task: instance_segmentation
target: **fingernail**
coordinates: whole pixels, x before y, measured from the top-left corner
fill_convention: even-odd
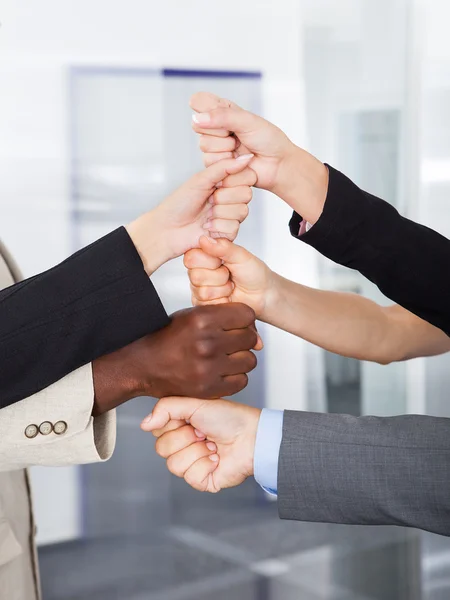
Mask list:
[[[209,456],[209,459],[214,462],[218,462],[219,460],[219,458],[217,454],[214,454]]]
[[[203,433],[196,429],[194,429],[195,435],[200,438],[204,438],[206,436]]]
[[[210,122],[211,121],[211,117],[209,113],[200,113],[196,114],[193,114],[192,117],[193,121],[197,124],[206,124]]]
[[[142,422],[142,424],[147,424],[152,420],[152,416],[153,416],[151,412]]]
[[[207,229],[208,230],[212,228],[212,223],[211,221],[207,221],[203,226],[203,229]]]
[[[209,450],[214,451],[217,449],[216,444],[212,442],[208,442],[206,445]]]
[[[244,161],[245,160],[249,160],[254,157],[254,154],[244,154],[246,155],[242,155],[236,158],[236,160]]]
[[[223,182],[221,181],[217,183],[216,183],[215,187],[218,188],[222,187],[223,186]]]

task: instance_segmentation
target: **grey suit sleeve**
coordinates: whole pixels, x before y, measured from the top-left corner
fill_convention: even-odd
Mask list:
[[[383,418],[285,411],[278,469],[278,501],[280,518],[294,520],[371,525],[397,525],[415,527],[444,535],[450,536],[450,419],[411,415]]]

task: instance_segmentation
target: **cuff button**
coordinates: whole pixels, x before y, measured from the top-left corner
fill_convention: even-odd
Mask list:
[[[47,421],[44,422],[39,425],[39,432],[43,435],[45,436],[50,434],[53,430],[53,425],[51,422]]]
[[[26,427],[25,432],[24,432],[26,437],[30,439],[35,438],[38,434],[39,430],[37,425],[31,424]]]
[[[56,422],[53,428],[55,434],[60,435],[66,432],[67,428],[68,427],[66,422],[64,421],[60,421]]]

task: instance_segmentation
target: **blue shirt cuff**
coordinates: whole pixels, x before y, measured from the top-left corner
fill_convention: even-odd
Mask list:
[[[282,438],[282,432],[284,412],[280,410],[262,409],[258,427],[255,447],[254,464],[254,478],[265,491],[276,496],[277,492],[278,464],[279,454]]]

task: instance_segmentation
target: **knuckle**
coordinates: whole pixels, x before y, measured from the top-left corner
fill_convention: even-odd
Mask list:
[[[240,218],[241,220],[245,220],[247,217],[249,213],[249,209],[247,204],[242,204],[240,210]]]
[[[184,478],[187,484],[194,488],[194,489],[201,490],[201,484],[199,480],[196,476],[191,475],[189,471],[185,473]]]
[[[189,250],[184,254],[183,261],[184,266],[189,269],[195,268],[196,264],[196,258],[198,255],[197,249],[192,249],[190,250]]]
[[[198,390],[200,390],[207,385],[207,378],[209,375],[209,369],[207,364],[202,360],[197,360],[194,369],[194,373],[197,380],[196,386]]]
[[[233,395],[243,390],[247,386],[248,382],[248,376],[245,374],[240,374],[233,377],[232,381],[229,382],[229,390],[227,395]]]
[[[246,188],[245,196],[245,200],[248,202],[250,202],[252,200],[253,196],[253,191],[251,187],[247,187],[249,188]]]
[[[255,369],[257,365],[257,359],[256,355],[252,352],[249,352],[248,361],[248,371],[251,371]]]
[[[221,190],[225,190],[224,193],[229,193],[236,184],[236,175],[227,175],[222,182],[222,186]]]
[[[201,358],[207,358],[213,355],[215,350],[215,342],[211,339],[203,339],[201,340],[197,340],[194,344],[194,350],[197,356]]]
[[[214,294],[213,290],[209,287],[204,286],[206,287],[198,287],[198,289],[197,294],[200,300],[206,301],[214,298]]]
[[[256,344],[258,340],[258,338],[257,334],[255,330],[251,329],[249,335],[249,342],[250,348],[253,348]]]
[[[215,205],[221,204],[222,200],[222,198],[223,188],[217,188],[212,195],[213,201],[213,209],[217,206]]]
[[[227,147],[228,150],[233,151],[235,150],[237,145],[237,141],[235,137],[228,136],[226,139]]]
[[[189,277],[190,281],[193,285],[197,287],[201,285],[202,281],[201,273],[196,269],[193,269],[189,270]]]
[[[159,437],[156,441],[155,446],[156,453],[163,458],[167,458],[169,456],[169,452],[167,450],[167,446],[165,442],[166,441]]]
[[[209,315],[209,310],[206,311],[207,307],[198,307],[193,311],[192,316],[193,328],[198,331],[205,331],[211,328],[211,319]],[[201,300],[201,298],[197,295],[198,299]]]
[[[201,151],[204,152],[211,152],[212,150],[212,142],[213,138],[211,136],[205,135],[201,135],[199,141],[199,146]]]
[[[237,377],[236,383],[237,391],[241,391],[247,387],[249,379],[248,378],[247,374],[242,374]]]
[[[218,204],[219,203],[214,203],[214,204],[211,210],[211,219],[214,223],[214,219],[216,219],[219,217],[223,210],[223,207]]]
[[[222,266],[217,270],[218,284],[218,285],[223,286],[230,283],[231,285],[230,278],[230,273],[226,266]]]
[[[166,461],[166,465],[169,471],[173,474],[178,477],[183,477],[184,473],[182,466],[179,461],[177,457],[173,456],[169,456]]]

